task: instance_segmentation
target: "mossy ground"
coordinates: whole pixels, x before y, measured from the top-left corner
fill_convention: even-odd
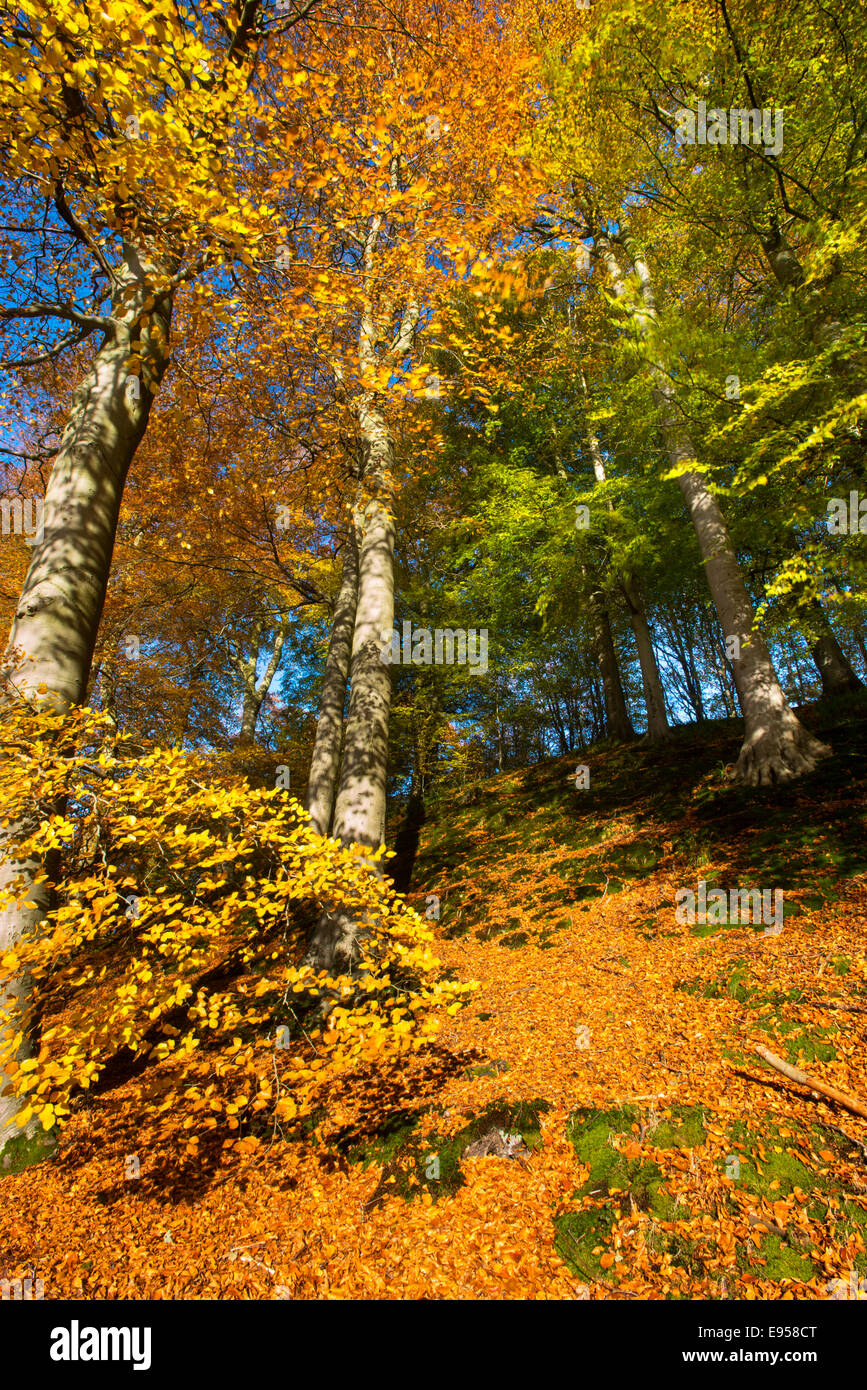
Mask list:
[[[410,1201],[417,1200],[427,1193],[433,1202],[454,1194],[465,1182],[465,1149],[493,1129],[505,1135],[520,1135],[528,1150],[537,1149],[541,1143],[539,1116],[550,1108],[544,1099],[519,1104],[497,1099],[453,1133],[440,1133],[429,1125],[420,1133],[423,1114],[396,1120],[375,1136],[349,1148],[349,1162],[365,1165],[379,1164],[383,1174],[372,1201],[379,1201],[390,1197]]]
[[[825,1025],[817,1023],[808,1028],[796,1018],[789,1017],[786,1006],[803,1004],[805,997],[803,989],[794,988],[787,991],[765,990],[753,981],[750,963],[746,958],[741,958],[727,963],[725,970],[711,980],[700,978],[675,983],[676,990],[694,994],[705,999],[729,998],[756,1012],[756,1019],[763,1029],[785,1045],[781,1050],[784,1060],[803,1066],[818,1061],[825,1062],[837,1058],[834,1041],[840,1034],[840,1026],[833,1021]],[[747,1058],[742,1050],[730,1049],[728,1056],[743,1063]]]
[[[867,849],[860,786],[867,777],[863,701],[847,707],[820,707],[807,720],[839,753],[783,799],[765,791],[745,797],[727,782],[723,769],[736,758],[740,730],[736,722],[677,732],[671,748],[594,749],[580,758],[591,766],[591,790],[575,789],[566,759],[479,783],[457,814],[430,811],[433,858],[423,842],[416,881],[429,892],[445,884],[450,913],[461,925],[445,931],[478,969],[479,951],[513,946],[530,982],[543,973],[541,950],[562,962],[570,941],[583,943],[575,965],[598,987],[609,983],[616,993],[595,1027],[613,1029],[612,1047],[629,1048],[630,1030],[617,1028],[626,1003],[639,1010],[646,995],[646,950],[688,959],[700,968],[673,978],[668,988],[697,1002],[689,1017],[703,1020],[693,1043],[677,1053],[644,1048],[647,1060],[663,1057],[667,1072],[647,1070],[631,1086],[635,1091],[665,1089],[717,1038],[706,1105],[675,1104],[661,1117],[645,1106],[585,1104],[572,1111],[567,1134],[585,1178],[555,1218],[555,1248],[576,1278],[615,1288],[626,1278],[618,1241],[629,1218],[640,1232],[639,1245],[669,1297],[729,1297],[743,1283],[822,1297],[829,1272],[826,1244],[837,1242],[860,1271],[863,1264],[865,1214],[856,1176],[857,1154],[829,1128],[809,1141],[836,1160],[826,1168],[761,1110],[762,1090],[744,1086],[744,1121],[714,1104],[731,1076],[757,1071],[773,1097],[784,1084],[756,1059],[750,1038],[760,1038],[795,1066],[820,1068],[851,1058],[851,1015],[815,1010],[817,991],[795,971],[775,969],[788,942],[797,966],[802,941],[818,934],[815,950],[827,981],[846,985],[848,1000],[864,989],[863,943],[828,952],[825,939],[842,939],[819,925],[844,897],[840,880],[867,872]],[[770,944],[762,922],[723,921],[684,929],[675,920],[674,884],[695,889],[700,878],[711,888],[783,889],[783,932]],[[486,1004],[500,993],[492,987],[475,1019],[494,1029],[499,1015]],[[725,1176],[734,1158],[739,1166],[737,1180]],[[738,1234],[731,1251],[726,1243],[729,1228]],[[527,1032],[545,1028],[537,1014]],[[784,1234],[774,1230],[774,1203]]]
[[[52,1160],[57,1153],[57,1136],[54,1130],[45,1131],[40,1127],[30,1136],[23,1134],[5,1142],[0,1161],[0,1176],[19,1173],[30,1167]]]
[[[673,1233],[666,1234],[666,1228],[684,1215],[666,1184],[664,1172],[656,1162],[641,1156],[634,1136],[648,1137],[655,1149],[692,1148],[702,1143],[706,1134],[703,1112],[694,1106],[677,1109],[664,1117],[654,1114],[644,1120],[635,1106],[607,1110],[581,1109],[570,1118],[568,1133],[579,1164],[589,1166],[589,1175],[574,1195],[582,1202],[582,1210],[560,1216],[555,1222],[557,1231],[556,1248],[576,1275],[603,1277],[603,1260],[612,1230],[612,1210],[625,1203],[632,1209],[649,1217],[655,1225],[651,1236],[658,1250],[665,1248],[678,1261],[691,1258],[691,1246]],[[613,1142],[617,1139],[631,1146],[625,1153]]]
[[[697,1160],[707,1138],[708,1116],[701,1108],[679,1107],[661,1119],[658,1115],[644,1116],[633,1107],[608,1110],[583,1109],[571,1118],[568,1131],[578,1162],[590,1171],[573,1196],[577,1209],[557,1217],[555,1247],[578,1278],[616,1282],[623,1272],[612,1264],[619,1219],[625,1209],[644,1226],[644,1245],[655,1261],[680,1271],[686,1281],[704,1285],[707,1297],[725,1297],[725,1279],[712,1242],[700,1230],[701,1212],[689,1207],[667,1183],[664,1163],[647,1157],[646,1141],[659,1158],[659,1151],[676,1150]],[[717,1196],[717,1214],[729,1219],[759,1198],[750,1239],[738,1245],[735,1263],[739,1273],[776,1283],[782,1289],[822,1281],[824,1270],[810,1231],[790,1222],[779,1234],[773,1217],[765,1215],[765,1204],[782,1203],[793,1197],[805,1203],[814,1221],[822,1221],[837,1240],[861,1246],[850,1266],[861,1277],[867,1269],[864,1235],[867,1224],[867,1202],[853,1198],[828,1169],[822,1171],[792,1153],[779,1130],[769,1125],[761,1133],[736,1120],[727,1130],[730,1152],[726,1157],[726,1174],[732,1178],[729,1192]],[[831,1131],[816,1127],[810,1141],[827,1155],[829,1143],[841,1144]]]

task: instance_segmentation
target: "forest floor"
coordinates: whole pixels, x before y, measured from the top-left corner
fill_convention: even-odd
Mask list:
[[[46,1298],[550,1298],[823,1299],[867,1294],[867,1121],[773,1071],[754,1052],[758,1043],[828,1085],[867,1100],[867,716],[855,705],[806,717],[836,751],[813,777],[779,793],[737,791],[724,778],[740,742],[736,722],[679,731],[670,747],[601,747],[581,757],[590,766],[590,789],[575,788],[575,755],[497,777],[431,804],[422,830],[409,898],[422,911],[438,897],[437,952],[448,972],[479,987],[433,1046],[355,1076],[313,1127],[287,1142],[267,1134],[227,1151],[205,1145],[197,1159],[181,1158],[157,1104],[170,1084],[156,1064],[141,1076],[99,1087],[75,1112],[54,1161],[0,1177],[0,1276],[42,1278]],[[711,887],[783,890],[784,926],[680,924],[674,894],[703,880]],[[139,1158],[139,1177],[126,1175],[131,1153]]]

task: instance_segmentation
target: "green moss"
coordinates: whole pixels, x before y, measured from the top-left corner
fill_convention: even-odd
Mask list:
[[[572,1272],[580,1278],[593,1280],[611,1277],[602,1270],[600,1260],[604,1250],[593,1253],[595,1248],[604,1245],[610,1234],[612,1222],[610,1213],[603,1208],[592,1208],[574,1213],[567,1213],[554,1219],[553,1223],[555,1230],[554,1248]]]
[[[513,931],[516,926],[520,925],[520,918],[516,917],[511,917],[504,923],[489,923],[482,927],[476,934],[477,938],[482,940]]]
[[[624,1107],[601,1112],[593,1109],[579,1110],[571,1117],[567,1132],[580,1163],[589,1165],[589,1177],[579,1190],[579,1196],[605,1197],[613,1191],[627,1193],[641,1210],[652,1211],[662,1220],[674,1219],[674,1201],[664,1187],[662,1172],[655,1163],[640,1157],[628,1159],[609,1142],[616,1134],[633,1138],[632,1125],[638,1123],[639,1115],[635,1107]],[[660,1122],[647,1136],[647,1141],[660,1148],[687,1147],[703,1142],[704,1128],[700,1109],[685,1109]]]
[[[572,1115],[567,1131],[580,1163],[589,1167],[589,1176],[574,1195],[586,1203],[582,1210],[555,1218],[555,1247],[574,1274],[593,1279],[601,1276],[600,1259],[605,1250],[595,1248],[605,1245],[612,1226],[614,1211],[621,1197],[652,1217],[648,1238],[649,1244],[668,1254],[669,1258],[699,1278],[704,1270],[699,1245],[666,1227],[689,1214],[672,1196],[665,1185],[664,1176],[658,1164],[640,1156],[630,1159],[613,1147],[612,1140],[617,1134],[634,1139],[633,1125],[639,1124],[640,1116],[637,1107],[627,1106],[604,1111],[583,1108]],[[699,1107],[680,1107],[647,1130],[644,1141],[658,1148],[689,1148],[704,1142],[706,1130],[703,1112]],[[611,1269],[606,1276],[608,1280],[617,1276]]]
[[[421,1112],[410,1114],[399,1112],[385,1123],[371,1136],[353,1145],[347,1155],[349,1162],[359,1163],[365,1168],[373,1164],[387,1164],[407,1142],[419,1123]]]
[[[860,1239],[862,1246],[860,1253],[854,1257],[852,1263],[860,1277],[867,1275],[867,1211],[856,1202],[843,1200],[839,1214],[839,1220],[845,1234],[849,1237],[855,1237]]]
[[[527,944],[528,940],[528,934],[522,931],[513,933],[500,939],[497,944],[512,950],[519,949]]]
[[[677,982],[674,987],[676,991],[683,992],[702,998],[713,998],[730,997],[744,1003],[759,992],[747,984],[750,975],[749,964],[742,960],[731,962],[731,970],[709,981],[700,980],[687,980]]]
[[[653,872],[663,855],[661,845],[648,841],[638,841],[613,849],[608,861],[613,871],[620,875],[639,878]]]
[[[806,1192],[812,1192],[820,1183],[816,1173],[797,1158],[786,1146],[786,1142],[773,1127],[759,1137],[741,1121],[734,1121],[730,1128],[732,1151],[739,1159],[740,1167],[737,1184],[761,1197],[767,1197],[773,1200],[788,1195],[797,1187]],[[759,1156],[759,1144],[764,1148],[765,1158]],[[779,1147],[783,1152],[774,1152]]]
[[[762,1277],[778,1282],[786,1279],[807,1282],[816,1272],[811,1261],[796,1251],[780,1236],[769,1234],[762,1239],[760,1258],[764,1263]]]
[[[843,1202],[842,1219],[847,1228],[853,1232],[860,1230],[863,1235],[867,1235],[867,1211],[858,1203],[852,1200]]]
[[[5,1143],[0,1160],[0,1177],[21,1172],[28,1168],[50,1160],[55,1156],[57,1148],[57,1132],[53,1129],[46,1132],[39,1125],[32,1135],[21,1134]]]
[[[411,1121],[398,1122],[372,1140],[355,1147],[349,1156],[351,1162],[382,1163],[383,1171],[371,1204],[396,1196],[406,1201],[418,1200],[426,1191],[436,1201],[457,1191],[466,1182],[461,1165],[465,1149],[493,1128],[505,1133],[520,1134],[529,1149],[541,1146],[540,1115],[550,1106],[542,1099],[530,1102],[512,1103],[501,1100],[495,1101],[452,1136],[429,1134],[423,1139],[414,1134],[420,1115],[413,1116]]]
[[[802,1031],[787,1042],[787,1060],[792,1063],[809,1063],[817,1061],[826,1062],[837,1058],[838,1054],[832,1043],[826,1039],[838,1036],[839,1030],[835,1028],[819,1028],[812,1033]]]
[[[659,1125],[652,1129],[648,1137],[656,1147],[665,1149],[670,1148],[690,1148],[699,1146],[705,1142],[706,1127],[704,1113],[702,1107],[678,1107],[672,1111],[671,1117],[663,1119]]]
[[[507,1061],[503,1059],[495,1059],[490,1062],[465,1069],[468,1078],[479,1077],[491,1077],[499,1074],[508,1072],[511,1068],[511,1064]]]
[[[731,962],[727,969],[710,981],[699,979],[678,981],[674,986],[675,990],[708,999],[729,997],[759,1012],[760,1025],[785,1045],[786,1059],[791,1063],[832,1060],[837,1056],[833,1043],[839,1032],[836,1025],[818,1026],[809,1032],[800,1022],[788,1018],[782,1009],[785,1004],[801,1002],[804,993],[797,988],[786,992],[774,991],[764,995],[756,986],[749,983],[751,975],[748,963],[741,959]],[[725,1052],[729,1056],[736,1057],[735,1053]],[[741,1061],[741,1054],[737,1054],[737,1060]]]

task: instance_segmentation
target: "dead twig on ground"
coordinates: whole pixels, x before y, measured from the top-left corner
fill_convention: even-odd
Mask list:
[[[852,1113],[867,1119],[867,1105],[859,1099],[837,1089],[824,1084],[802,1071],[785,1062],[762,1045],[756,1045],[755,1049],[756,1053],[787,1078],[816,1092],[822,1097],[832,1100],[841,1105]]]

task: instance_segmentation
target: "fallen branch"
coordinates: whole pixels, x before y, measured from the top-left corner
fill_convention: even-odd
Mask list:
[[[824,1097],[836,1102],[855,1114],[867,1119],[867,1104],[852,1096],[835,1088],[827,1086],[800,1070],[783,1061],[762,1045],[756,1045],[755,1052],[790,1080],[807,1087]]]

